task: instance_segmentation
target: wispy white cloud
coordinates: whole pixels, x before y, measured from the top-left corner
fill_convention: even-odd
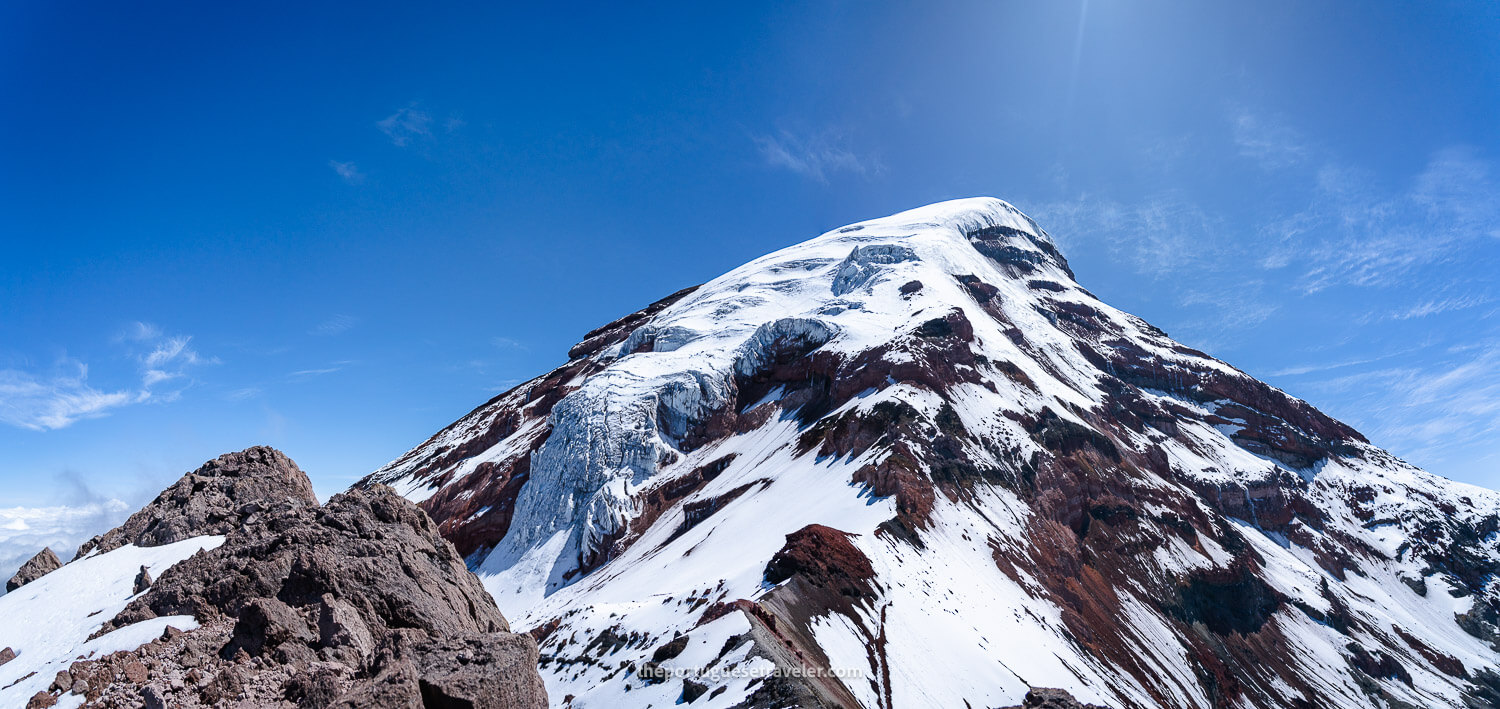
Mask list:
[[[127,405],[149,402],[170,402],[180,397],[181,388],[163,390],[160,385],[169,381],[185,379],[190,369],[200,365],[217,363],[216,359],[203,357],[190,347],[191,336],[164,336],[160,328],[148,323],[131,323],[115,341],[126,346],[139,372],[139,386],[115,386],[101,388],[89,382],[89,366],[80,360],[63,356],[48,371],[40,372],[11,369],[0,370],[0,422],[26,429],[41,431],[64,428],[80,420],[98,418]]]
[[[1225,238],[1224,220],[1202,208],[1182,192],[1162,192],[1132,204],[1083,195],[1073,200],[1036,205],[1030,212],[1061,242],[1065,252],[1074,246],[1102,248],[1137,272],[1155,278],[1165,278],[1186,271],[1222,270],[1233,257],[1231,241]]]
[[[325,336],[331,336],[341,334],[348,331],[357,325],[359,321],[357,317],[341,314],[335,314],[314,327],[310,334]]]
[[[144,373],[142,382],[142,386],[148,388],[162,382],[168,381],[182,375],[175,372],[168,372],[163,370],[151,369]]]
[[[1261,324],[1275,315],[1281,307],[1262,281],[1245,272],[1243,265],[1249,257],[1241,234],[1222,216],[1202,207],[1182,191],[1161,192],[1131,204],[1084,195],[1075,199],[1032,206],[1027,210],[1057,239],[1064,253],[1092,251],[1108,253],[1111,263],[1153,280],[1172,280],[1177,283],[1178,305],[1185,306],[1176,322],[1156,324],[1169,326],[1175,335],[1199,348],[1216,349],[1228,345],[1233,333]]]
[[[1466,146],[1453,146],[1437,152],[1431,159],[1422,173],[1418,175],[1411,193],[1411,198],[1426,209],[1431,222],[1454,232],[1461,237],[1500,237],[1500,185],[1492,178],[1493,166]]]
[[[1420,463],[1444,461],[1455,452],[1492,445],[1500,431],[1500,343],[1487,343],[1451,351],[1446,358],[1440,357],[1418,365],[1386,368],[1353,374],[1310,384],[1313,389],[1346,396],[1349,419],[1360,425],[1373,440]]]
[[[1379,319],[1400,321],[1418,319],[1455,311],[1464,310],[1489,304],[1494,302],[1491,297],[1480,295],[1468,295],[1457,297],[1426,300],[1407,308],[1379,315],[1371,319]]]
[[[364,182],[365,176],[354,162],[343,162],[331,159],[328,163],[329,167],[341,178],[346,182],[350,184],[358,184]]]
[[[1313,201],[1304,209],[1271,222],[1262,232],[1271,244],[1259,262],[1272,269],[1294,266],[1302,269],[1302,290],[1311,293],[1343,285],[1378,287],[1403,284],[1416,269],[1453,260],[1476,240],[1500,236],[1500,192],[1491,177],[1490,164],[1462,147],[1438,151],[1404,191],[1383,190],[1359,170],[1328,164],[1317,170]]]
[[[139,321],[136,321],[127,326],[118,339],[139,342],[147,342],[160,338],[162,334],[160,328],[152,324]]]
[[[159,340],[144,358],[144,364],[149,368],[157,368],[174,364],[187,365],[199,364],[201,360],[196,352],[188,348],[191,336],[174,336]]]
[[[306,378],[320,376],[341,371],[342,367],[332,367],[300,370],[289,373],[287,377],[294,378]]]
[[[291,379],[303,379],[321,376],[338,372],[350,365],[357,364],[357,360],[339,360],[330,362],[325,367],[317,367],[299,370],[288,373],[287,377]]]
[[[376,127],[387,136],[395,146],[404,147],[418,139],[430,137],[433,120],[432,116],[421,108],[415,102],[376,122]]]
[[[1375,358],[1364,358],[1312,364],[1306,364],[1287,367],[1270,372],[1269,376],[1283,377],[1288,376],[1300,376],[1313,373],[1324,372],[1372,363],[1385,358],[1376,356]]]
[[[246,387],[229,391],[224,394],[224,399],[233,402],[237,402],[255,398],[262,394],[262,390],[257,387]]]
[[[39,375],[13,369],[0,370],[0,421],[18,427],[39,431],[63,428],[79,420],[103,416],[113,409],[143,400],[149,396],[148,392],[127,390],[105,391],[89,385],[87,364],[66,358],[51,374]]]
[[[140,358],[143,369],[141,387],[144,398],[152,398],[152,390],[157,384],[185,377],[189,369],[204,364],[217,364],[217,359],[201,357],[190,345],[192,337],[183,335],[164,337],[156,327],[143,323],[135,323],[135,332],[149,334],[145,339],[136,339],[147,346],[147,351]],[[174,399],[177,392],[169,392],[168,396]],[[164,400],[159,394],[157,400]]]
[[[873,156],[856,153],[850,146],[847,138],[830,130],[812,134],[800,134],[784,130],[774,135],[752,136],[764,160],[770,166],[785,169],[825,184],[833,174],[844,173],[865,177],[880,174],[884,169],[879,160]]]
[[[1308,159],[1310,151],[1308,144],[1301,134],[1277,118],[1260,115],[1242,107],[1233,111],[1231,121],[1233,140],[1241,156],[1251,160],[1266,170],[1278,170],[1296,165]]]
[[[1280,309],[1280,305],[1260,299],[1263,283],[1250,282],[1210,291],[1188,291],[1179,301],[1186,306],[1201,305],[1210,306],[1214,311],[1214,318],[1211,324],[1204,324],[1202,328],[1220,331],[1241,330],[1264,322],[1269,319]]]

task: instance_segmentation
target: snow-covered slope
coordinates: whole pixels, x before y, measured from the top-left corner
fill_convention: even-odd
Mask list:
[[[514,625],[540,637],[548,694],[557,706],[780,706],[948,707],[1015,705],[1032,686],[1066,688],[1081,700],[1115,706],[1488,706],[1500,700],[1498,495],[1425,473],[1381,451],[1345,425],[1105,304],[1079,286],[1051,240],[1033,221],[999,199],[969,199],[943,203],[845,227],[775,253],[588,334],[561,368],[497,397],[371,476],[421,503],[468,560]]]
[[[136,597],[133,584],[142,566],[154,577],[201,550],[217,548],[223,541],[222,536],[201,536],[162,546],[144,548],[130,545],[77,560],[0,598],[0,648],[9,647],[16,653],[16,658],[0,666],[0,707],[24,707],[33,696],[47,689],[59,671],[67,670],[77,659],[91,659],[119,651],[133,650],[161,636],[168,625],[188,632],[199,625],[192,616],[164,616],[131,625],[89,639]],[[86,698],[64,692],[58,706],[80,706]]]

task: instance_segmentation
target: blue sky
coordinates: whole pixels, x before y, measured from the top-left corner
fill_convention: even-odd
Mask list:
[[[1451,478],[1500,487],[1500,41],[1500,6],[1485,4],[1098,2],[810,2],[620,6],[528,2],[525,7],[191,3],[5,3],[0,12],[0,336],[0,507],[93,504],[116,497],[136,504],[208,457],[264,442],[288,451],[328,495],[386,462],[499,391],[559,364],[581,333],[671,292],[836,226],[947,198],[989,194],[1012,201],[1056,235],[1084,285],[1102,298],[1347,420],[1402,457]]]

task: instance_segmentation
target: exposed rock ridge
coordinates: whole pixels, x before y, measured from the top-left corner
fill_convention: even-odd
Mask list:
[[[196,536],[225,534],[254,522],[259,514],[272,507],[287,504],[316,506],[318,502],[309,479],[286,455],[270,447],[257,446],[239,452],[222,455],[181,478],[118,527],[83,543],[75,558],[94,552],[106,552],[128,544],[139,546],[160,546]]]

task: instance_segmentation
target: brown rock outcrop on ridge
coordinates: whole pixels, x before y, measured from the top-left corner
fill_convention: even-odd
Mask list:
[[[384,485],[342,494],[318,507],[306,476],[282,454],[266,447],[220,457],[179,481],[125,525],[100,538],[102,547],[145,539],[161,543],[218,532],[229,518],[237,519],[220,547],[199,553],[164,571],[145,592],[96,634],[159,616],[192,615],[202,626],[188,633],[169,627],[160,638],[136,650],[72,663],[67,683],[54,682],[49,699],[71,693],[84,695],[87,707],[196,707],[219,706],[292,707],[398,707],[453,706],[529,709],[547,706],[545,689],[537,671],[538,649],[530,635],[514,634],[489,595],[425,513]]]
[[[80,558],[94,551],[107,552],[128,544],[147,547],[163,545],[202,535],[226,534],[256,520],[257,516],[275,506],[286,503],[316,506],[318,502],[309,479],[285,454],[269,447],[257,446],[239,452],[222,455],[181,478],[120,526],[81,545],[75,558]]]

